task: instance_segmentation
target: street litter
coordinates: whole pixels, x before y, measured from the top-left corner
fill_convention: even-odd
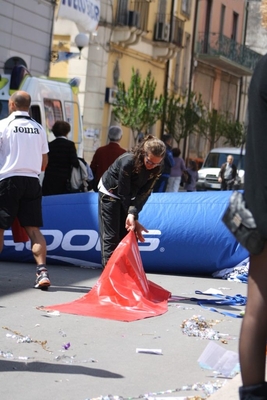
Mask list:
[[[25,336],[18,332],[12,330],[7,327],[3,327],[1,328],[9,331],[13,333],[13,335],[7,334],[7,337],[18,338],[17,343],[35,343],[41,345],[44,350],[50,352],[52,352],[48,349],[47,348],[47,343],[46,339],[45,341],[34,340],[29,337],[30,336]]]
[[[202,353],[198,360],[200,367],[206,369],[213,370],[216,375],[221,375],[225,377],[233,377],[240,372],[239,361],[238,353],[228,350],[224,348],[213,342],[210,342]]]
[[[65,343],[67,344],[63,344],[62,347],[64,350],[68,350],[70,347],[70,343]]]
[[[240,294],[236,294],[235,296],[224,295],[217,293],[218,294],[214,294],[216,293],[202,292],[196,289],[195,294],[202,295],[207,295],[215,297],[215,299],[208,299],[190,298],[190,301],[198,302],[196,303],[203,308],[208,310],[210,311],[217,312],[226,316],[228,316],[236,318],[241,318],[243,317],[239,314],[235,314],[230,312],[217,309],[213,307],[204,306],[204,304],[207,305],[232,306],[230,305],[239,306],[245,306],[247,301],[247,297]]]
[[[214,272],[212,275],[215,278],[221,278],[225,280],[235,281],[236,282],[247,283],[248,278],[249,264],[249,258],[246,258],[246,259],[232,268],[228,268]]]
[[[212,328],[212,325],[214,325],[221,321],[217,320],[214,320],[207,322],[204,317],[200,315],[196,316],[195,314],[193,317],[187,320],[184,320],[181,326],[183,334],[185,334],[189,336],[200,337],[201,339],[218,340],[223,339],[224,341],[227,339],[235,339],[235,337],[230,337],[230,335],[220,333]]]
[[[165,399],[172,400],[176,399],[177,400],[203,400],[207,399],[199,396],[200,395],[181,397],[169,397],[170,394],[175,393],[190,391],[201,391],[208,397],[219,389],[223,386],[223,382],[216,380],[218,381],[205,383],[198,382],[194,384],[184,385],[178,388],[174,389],[169,389],[164,391],[154,392],[150,392],[137,396],[125,397],[117,395],[112,395],[112,394],[91,398],[87,398],[84,400],[136,400],[140,399],[153,400],[161,400]],[[166,397],[162,397],[163,395],[167,395]]]
[[[136,353],[143,353],[152,354],[161,355],[163,354],[161,349],[152,349],[140,348],[136,348]]]
[[[7,359],[18,360],[25,360],[23,361],[27,360],[34,359],[34,357],[22,356],[15,357],[12,352],[8,351],[7,352],[1,351],[0,352],[0,357]]]
[[[71,356],[63,354],[64,355],[59,355],[54,357],[54,360],[63,362],[67,364],[71,364],[90,363],[96,363],[99,361],[93,358],[92,358],[80,360],[79,361],[76,357],[76,355]]]

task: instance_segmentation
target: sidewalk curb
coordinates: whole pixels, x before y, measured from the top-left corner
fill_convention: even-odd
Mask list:
[[[241,385],[241,377],[240,373],[237,375],[232,379],[228,382],[225,383],[222,388],[218,389],[215,393],[210,396],[209,399],[216,400],[237,400],[239,399],[238,390]]]

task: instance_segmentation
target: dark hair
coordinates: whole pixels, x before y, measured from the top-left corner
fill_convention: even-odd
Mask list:
[[[191,160],[189,161],[189,165],[193,171],[197,171],[197,165],[195,161]]]
[[[171,136],[173,135],[168,134],[164,134],[162,138],[162,141],[165,143],[169,141],[170,139],[171,141],[173,137]]]
[[[147,135],[143,140],[132,149],[132,153],[134,154],[135,164],[135,172],[139,173],[144,164],[144,157],[147,153],[157,157],[162,157],[162,159],[164,158],[166,151],[166,147],[163,141],[159,139],[152,135]],[[155,168],[156,171],[158,171],[158,168]]]
[[[59,120],[55,122],[51,130],[55,136],[55,137],[62,136],[67,136],[71,129],[71,127],[69,123],[65,121],[64,121]]]
[[[173,157],[179,157],[181,153],[181,150],[177,147],[175,148],[173,148],[172,151]]]

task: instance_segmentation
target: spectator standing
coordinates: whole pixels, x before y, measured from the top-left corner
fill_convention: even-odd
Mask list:
[[[95,191],[97,191],[97,188],[100,178],[113,162],[121,155],[127,151],[121,147],[119,143],[120,143],[122,136],[122,129],[118,126],[110,126],[108,133],[109,144],[99,147],[96,151],[92,159],[90,166],[94,176],[94,182],[93,186]]]
[[[162,173],[162,174],[156,183],[154,187],[153,193],[154,192],[165,192],[167,187],[169,176],[170,178],[171,169],[174,165],[174,160],[172,152],[172,142],[173,140],[171,135],[167,134],[166,133],[163,137],[163,143],[164,141],[166,147],[166,151],[164,159],[164,167]]]
[[[143,231],[148,232],[138,221],[138,214],[142,209],[151,193],[154,185],[162,170],[162,161],[165,155],[166,148],[164,143],[156,137],[149,135],[130,152],[125,153],[115,160],[101,178],[98,186],[99,192],[99,203],[98,212],[102,261],[103,269],[113,252],[128,231],[135,231],[137,239],[144,243]]]
[[[196,191],[196,184],[198,180],[198,176],[197,165],[195,161],[191,160],[189,162],[189,166],[186,170],[190,177],[190,182],[185,182],[184,187],[184,188],[187,192],[191,192]]]
[[[174,162],[174,164],[172,168],[171,166],[170,176],[168,180],[168,182],[166,192],[178,192],[179,190],[181,181],[182,173],[186,168],[184,160],[180,157],[181,152],[179,148],[173,148],[172,151]]]
[[[31,249],[37,266],[36,271],[36,279],[34,288],[45,289],[51,284],[46,266],[46,242],[39,228],[43,225],[42,216],[42,191],[39,179],[39,175],[46,167],[48,160],[48,146],[46,133],[42,126],[30,117],[29,112],[31,101],[31,97],[27,92],[21,91],[17,91],[10,96],[9,103],[9,116],[0,122],[0,251],[2,251],[4,243],[4,231],[10,228],[16,217],[17,217],[21,226],[25,228],[27,234],[31,241]]]
[[[49,143],[49,149],[48,164],[46,168],[42,185],[42,190],[43,196],[65,194],[69,192],[69,185],[72,168],[79,168],[79,162],[74,142],[69,140],[67,136],[71,129],[69,122],[59,120],[55,122],[52,128],[52,131],[56,139]]]
[[[234,159],[232,155],[228,155],[227,158],[227,162],[223,164],[222,165],[219,174],[218,180],[221,184],[221,190],[225,191],[228,190],[232,190],[233,188],[235,179],[237,175],[237,169],[235,165],[236,164],[233,164]]]

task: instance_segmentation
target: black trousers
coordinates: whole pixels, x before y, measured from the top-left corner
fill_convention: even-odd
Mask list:
[[[232,180],[223,180],[221,183],[221,190],[225,191],[228,190],[232,190],[233,188],[234,183],[234,179],[230,179]]]
[[[125,223],[127,216],[127,211],[123,207],[120,200],[111,197],[99,191],[98,204],[98,216],[100,236],[101,252],[102,267],[104,268],[112,254],[115,249],[120,242],[126,235],[128,233],[125,227]]]

